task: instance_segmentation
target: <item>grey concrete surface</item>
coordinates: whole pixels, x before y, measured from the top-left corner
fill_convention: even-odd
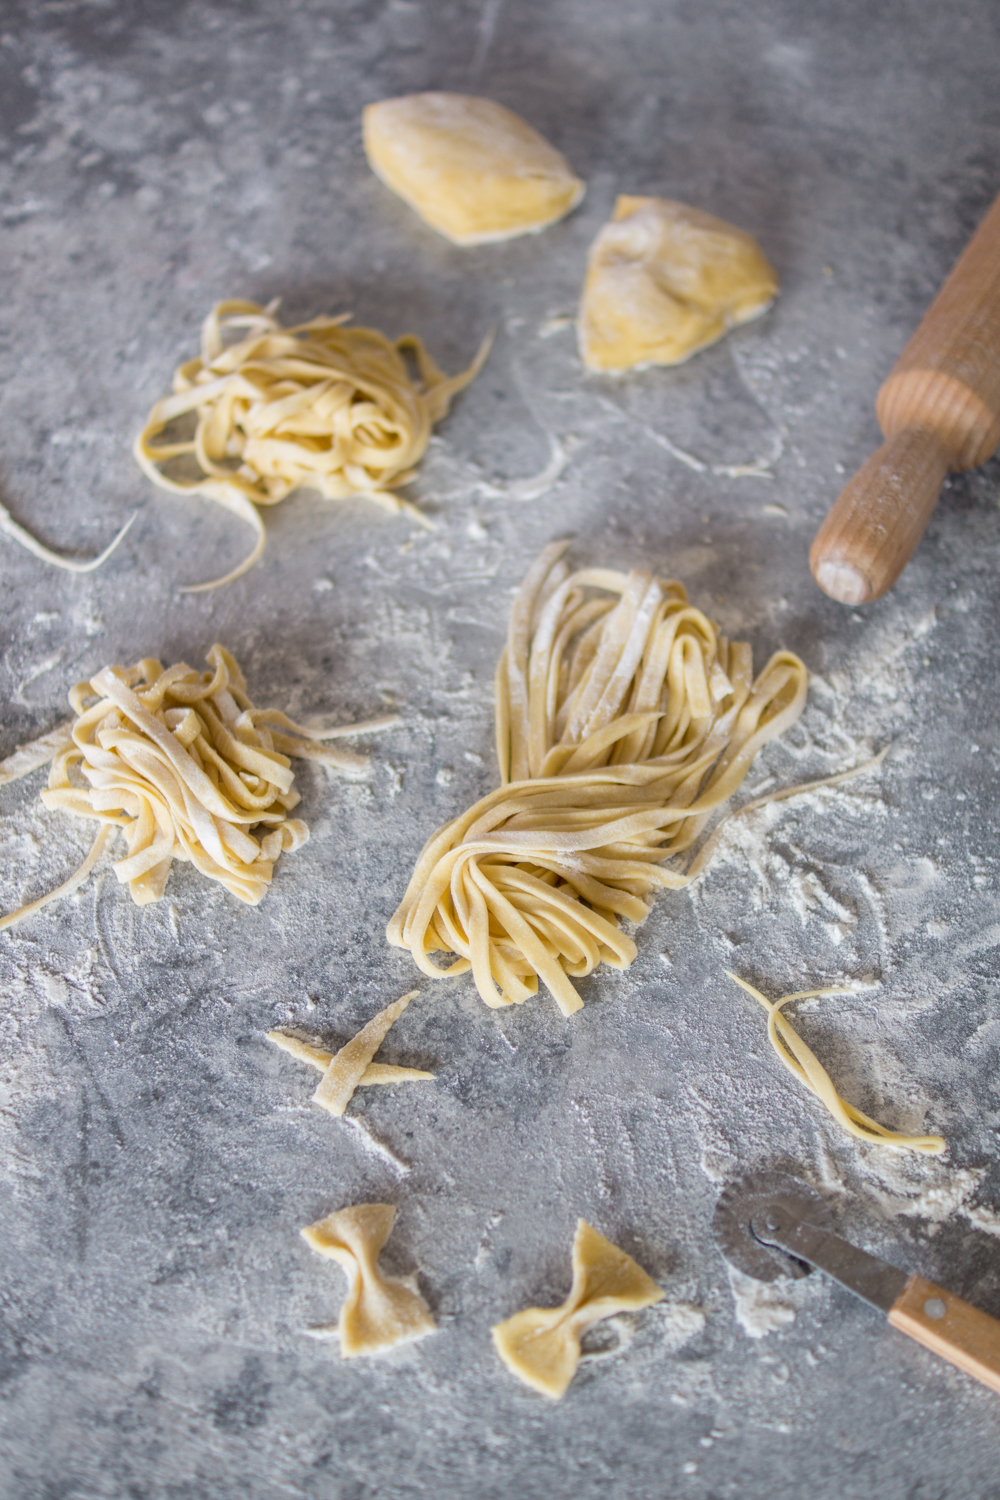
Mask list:
[[[106,867],[74,897],[0,937],[1,1492],[11,1500],[458,1497],[647,1500],[982,1500],[999,1496],[1000,1399],[889,1331],[861,1304],[810,1279],[772,1302],[732,1285],[709,1232],[720,1184],[760,1163],[794,1164],[821,1187],[856,1237],[1000,1314],[997,832],[998,462],[950,482],[918,556],[892,595],[866,611],[843,610],[814,589],[805,551],[826,505],[876,441],[874,391],[1000,184],[1000,11],[987,0],[817,0],[547,0],[184,3],[6,0],[0,7],[0,490],[11,513],[53,547],[93,555],[135,509],[134,528],[101,572],[70,578],[0,538],[0,756],[61,720],[74,681],[148,652],[197,664],[217,638],[237,652],[257,703],[358,718],[397,704],[401,726],[370,743],[371,776],[356,784],[301,771],[311,843],[281,863],[265,903],[250,910],[179,866],[160,905],[138,910]],[[493,785],[491,679],[513,590],[540,544],[569,533],[581,561],[656,566],[756,651],[793,647],[816,675],[807,716],[755,769],[747,789],[823,776],[893,742],[880,773],[747,819],[697,888],[658,900],[628,973],[598,972],[570,1023],[543,997],[512,1014],[487,1011],[466,979],[431,985],[381,936],[424,838]],[[489,365],[443,425],[412,493],[435,523],[429,534],[360,500],[336,506],[300,493],[269,513],[266,557],[245,579],[206,596],[178,592],[236,561],[247,537],[220,508],[155,492],[132,463],[129,443],[215,300],[281,296],[288,318],[344,309],[392,334],[415,329],[446,368],[458,368],[491,326],[499,330]],[[570,325],[587,249],[619,191],[674,195],[754,231],[780,273],[783,294],[772,312],[682,368],[607,379],[582,374]],[[358,120],[366,101],[430,86],[484,92],[519,111],[563,150],[590,188],[578,212],[541,236],[462,252],[429,231],[366,170]],[[488,1326],[524,1304],[561,1298],[578,1214],[636,1255],[666,1289],[665,1304],[597,1336],[565,1401],[553,1406],[515,1383],[492,1355]],[[297,1234],[318,1215],[366,1198],[399,1204],[386,1265],[418,1274],[441,1331],[385,1359],[348,1363],[307,1331],[336,1319],[343,1281]],[[772,992],[864,979],[871,987],[803,1012],[800,1023],[847,1097],[896,1127],[941,1129],[950,1143],[944,1166],[849,1141],[772,1057],[759,1010],[724,977],[732,968]],[[418,978],[420,990],[382,1055],[434,1068],[436,1084],[366,1093],[339,1122],[311,1106],[312,1076],[263,1039],[279,1023],[338,1042]],[[87,832],[39,806],[40,775],[0,792],[0,910],[45,890],[73,866]],[[558,483],[526,503],[511,486],[545,467],[554,437],[569,457]]]

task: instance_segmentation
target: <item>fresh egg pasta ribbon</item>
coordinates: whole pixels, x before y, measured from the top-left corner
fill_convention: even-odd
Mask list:
[[[265,533],[257,507],[276,504],[296,488],[309,486],[331,501],[365,494],[394,513],[407,508],[423,520],[421,512],[393,492],[413,479],[435,424],[447,413],[453,396],[475,378],[488,355],[491,339],[485,340],[470,368],[452,378],[443,374],[415,334],[391,341],[375,329],[344,327],[347,315],[318,318],[287,329],[276,320],[276,302],[264,308],[250,301],[232,300],[219,303],[203,323],[201,356],[182,364],[174,375],[172,395],[156,403],[135,443],[134,455],[148,477],[161,487],[180,494],[202,494],[226,506],[255,530],[257,540],[250,554],[230,574],[190,590],[211,589],[241,576],[264,551]],[[182,437],[166,431],[183,420],[195,430]],[[410,356],[418,371],[415,379],[405,356]]]
[[[298,725],[278,710],[255,708],[248,695],[244,678],[232,655],[218,643],[207,655],[212,670],[201,674],[183,663],[165,669],[160,661],[148,657],[131,668],[107,667],[69,692],[74,720],[16,752],[0,765],[0,785],[51,761],[48,788],[40,794],[45,805],[103,824],[85,863],[62,887],[0,920],[3,928],[80,885],[116,827],[123,829],[128,853],[113,866],[119,882],[127,883],[139,906],[161,899],[173,860],[185,860],[244,902],[257,905],[266,893],[279,855],[299,848],[309,836],[306,824],[288,815],[299,802],[290,757],[309,758],[341,771],[358,773],[366,764],[360,757],[317,743],[333,736],[388,727],[395,717],[348,726]]]
[[[15,520],[4,505],[0,504],[0,530],[41,560],[64,570],[77,573],[86,573],[97,570],[112,554],[124,538],[139,513],[134,513],[100,554],[93,558],[84,560],[68,557],[45,546]]]
[[[916,1135],[892,1131],[876,1122],[843,1099],[837,1091],[828,1073],[782,1012],[785,1006],[801,1000],[854,992],[843,988],[826,988],[788,994],[772,1002],[756,988],[730,971],[726,971],[729,977],[762,1005],[768,1013],[768,1037],[774,1050],[786,1068],[820,1099],[834,1119],[852,1135],[867,1142],[936,1155],[946,1151],[946,1142],[940,1135]]]
[[[647,916],[650,892],[687,885],[702,866],[682,874],[662,862],[691,848],[713,814],[741,785],[759,748],[791,726],[806,704],[807,672],[797,655],[779,650],[754,679],[750,645],[728,641],[701,611],[689,605],[682,585],[596,567],[571,573],[563,558],[567,541],[544,548],[518,592],[496,678],[496,741],[502,786],[431,837],[387,931],[389,943],[409,949],[422,972],[435,978],[472,971],[480,995],[490,1007],[522,1002],[544,982],[565,1016],[583,1004],[570,979],[587,975],[602,961],[625,969],[638,952],[619,920],[639,923]],[[438,951],[457,955],[442,969],[429,956]]]

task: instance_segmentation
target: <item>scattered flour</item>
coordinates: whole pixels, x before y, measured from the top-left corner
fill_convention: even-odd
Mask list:
[[[927,1237],[933,1237],[948,1220],[957,1215],[981,1231],[1000,1239],[1000,1217],[991,1209],[973,1201],[981,1189],[988,1168],[951,1169],[939,1160],[923,1159],[915,1172],[915,1164],[901,1160],[895,1170],[887,1166],[869,1164],[869,1170],[876,1172],[884,1186],[867,1185],[885,1219],[902,1216],[925,1220]]]
[[[694,1304],[664,1301],[642,1315],[644,1319],[653,1318],[657,1322],[656,1345],[660,1354],[673,1354],[703,1331],[706,1321],[704,1311]],[[635,1338],[638,1326],[634,1315],[619,1314],[604,1321],[589,1331],[586,1337],[581,1362],[594,1362],[617,1356],[626,1350]]]
[[[790,1281],[777,1284],[759,1282],[729,1265],[727,1269],[734,1300],[734,1311],[738,1323],[748,1337],[759,1339],[793,1322],[801,1305],[797,1284]]]
[[[554,487],[565,471],[569,458],[566,448],[556,435],[546,429],[551,455],[545,466],[535,474],[501,483],[489,479],[471,458],[461,456],[442,438],[435,436],[430,441],[424,467],[424,479],[430,481],[426,487],[438,502],[468,501],[477,496],[493,500],[527,502],[539,499]],[[483,540],[488,533],[480,524],[481,531],[469,531],[474,540]]]
[[[406,1176],[411,1172],[411,1165],[396,1153],[374,1133],[363,1116],[344,1116],[344,1122],[352,1128],[366,1150],[389,1166],[399,1175]]]
[[[704,1311],[697,1305],[679,1302],[665,1302],[658,1305],[661,1341],[664,1350],[671,1353],[681,1348],[703,1331],[706,1321]]]

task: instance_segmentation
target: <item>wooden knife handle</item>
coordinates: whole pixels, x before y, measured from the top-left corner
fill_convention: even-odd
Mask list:
[[[1000,1394],[1000,1322],[931,1282],[913,1274],[887,1316],[890,1324]]]
[[[887,441],[844,489],[817,535],[809,556],[813,574],[824,591],[845,603],[860,604],[877,598],[891,587],[911,557],[927,525],[945,474],[984,464],[1000,443],[1000,200],[998,196],[880,390],[876,411]]]

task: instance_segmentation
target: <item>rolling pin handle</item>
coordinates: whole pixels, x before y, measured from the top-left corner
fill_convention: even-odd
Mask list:
[[[998,195],[881,388],[876,410],[887,441],[842,492],[816,537],[809,559],[815,579],[831,597],[852,605],[876,599],[895,583],[921,538],[946,472],[976,467],[987,460],[1000,444],[1000,199]]]
[[[913,554],[927,526],[953,458],[938,432],[923,426],[907,426],[892,434],[868,460],[844,489],[821,526],[810,552],[810,565],[817,583],[829,596],[845,604],[858,605],[874,601],[893,586]]]

